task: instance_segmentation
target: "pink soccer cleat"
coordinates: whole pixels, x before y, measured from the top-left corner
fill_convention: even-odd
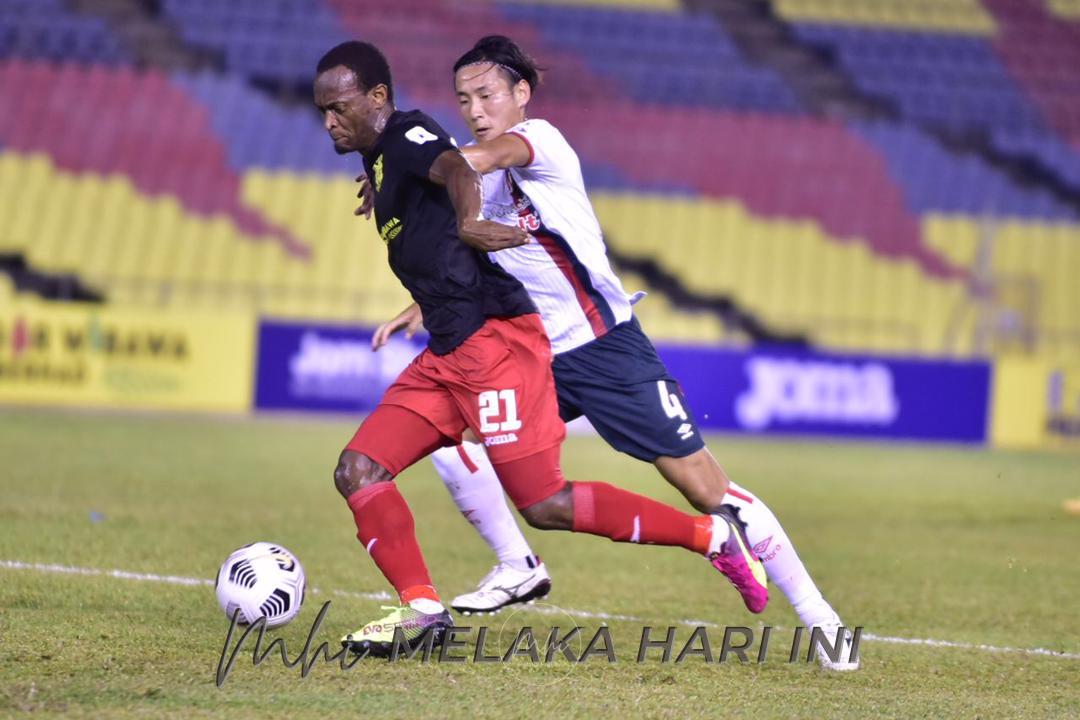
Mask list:
[[[751,546],[745,534],[745,524],[739,519],[738,508],[724,503],[711,515],[713,526],[713,540],[706,555],[714,567],[724,575],[740,593],[748,610],[753,613],[762,613],[768,602],[767,576],[763,565],[759,558],[750,550]],[[726,524],[730,530],[725,541],[719,543],[719,538],[725,536],[720,530],[721,524]]]

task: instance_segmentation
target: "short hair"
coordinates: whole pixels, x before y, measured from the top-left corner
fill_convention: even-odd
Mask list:
[[[339,66],[344,66],[353,72],[359,89],[366,92],[379,84],[386,85],[389,101],[393,104],[394,96],[390,67],[383,53],[373,44],[355,40],[341,43],[324,54],[317,64],[317,75]]]
[[[452,68],[455,73],[464,66],[484,62],[494,63],[509,81],[512,86],[522,79],[529,84],[531,90],[535,90],[540,81],[540,74],[543,69],[511,39],[502,35],[489,35],[478,40],[471,49],[459,58]]]

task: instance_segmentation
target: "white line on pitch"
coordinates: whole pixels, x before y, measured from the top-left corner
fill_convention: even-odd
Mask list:
[[[77,567],[54,564],[30,563],[1,560],[0,567],[11,569],[36,570],[34,571],[91,576],[103,576],[134,580],[160,582],[172,584],[192,586],[205,585],[214,585],[214,581],[209,579],[178,576],[153,574],[115,570],[107,570]]]
[[[110,570],[77,567],[54,564],[30,563],[15,561],[0,560],[0,568],[30,570],[45,572],[86,576],[99,576],[141,581],[160,582],[168,584],[191,586],[214,586],[214,580],[210,579],[125,571],[116,569]],[[387,592],[366,593],[350,591],[334,590],[331,594],[342,597],[350,597],[374,600],[389,600],[393,597]],[[320,594],[319,588],[310,588],[311,594]]]
[[[0,560],[0,568],[88,576],[97,576],[189,586],[213,586],[215,582],[211,579],[126,571],[116,569],[108,570],[61,565]],[[1018,648],[941,640],[884,636],[865,632],[861,637],[865,640],[894,644],[917,645],[981,651],[996,653],[1011,653],[1080,660],[1080,653],[1057,651],[1041,648]],[[561,614],[590,619],[638,622],[650,622],[645,618],[635,616],[561,608],[557,606],[532,605],[520,608],[518,612],[532,612],[549,615]],[[330,593],[336,596],[375,600],[389,600],[393,597],[385,592],[369,593],[339,590],[335,590]],[[690,626],[722,627],[721,625],[707,621],[695,620],[678,620],[679,625]],[[311,592],[316,595],[320,592],[317,588],[312,588]]]
[[[1080,659],[1080,653],[1073,653],[1042,648],[1017,648],[931,639],[909,638],[879,635],[872,633],[863,633],[861,637],[865,640],[893,644],[918,645],[975,650],[998,653],[1018,653],[1070,659]],[[546,615],[555,615],[562,614],[590,619],[647,622],[645,618],[623,615],[568,609],[555,606],[548,607],[534,605],[521,608],[524,613],[530,611]],[[703,626],[713,628],[720,628],[725,626],[710,621],[698,620],[676,620],[678,624],[690,627]],[[785,629],[780,626],[771,626],[776,630]]]

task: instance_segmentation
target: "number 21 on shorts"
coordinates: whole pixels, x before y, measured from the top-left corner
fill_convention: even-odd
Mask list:
[[[483,434],[520,430],[522,423],[517,414],[516,390],[511,389],[505,390],[492,390],[481,392],[478,397],[479,405],[480,430]],[[496,420],[500,417],[505,418],[501,423]]]

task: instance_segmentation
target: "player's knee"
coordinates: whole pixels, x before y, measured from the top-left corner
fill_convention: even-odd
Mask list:
[[[388,472],[367,456],[350,450],[345,450],[341,454],[334,472],[335,487],[342,496],[347,498],[357,491],[374,483],[388,481],[393,478]]]
[[[519,510],[522,516],[531,527],[543,530],[565,530],[572,529],[573,517],[572,492],[569,483],[552,496]]]

